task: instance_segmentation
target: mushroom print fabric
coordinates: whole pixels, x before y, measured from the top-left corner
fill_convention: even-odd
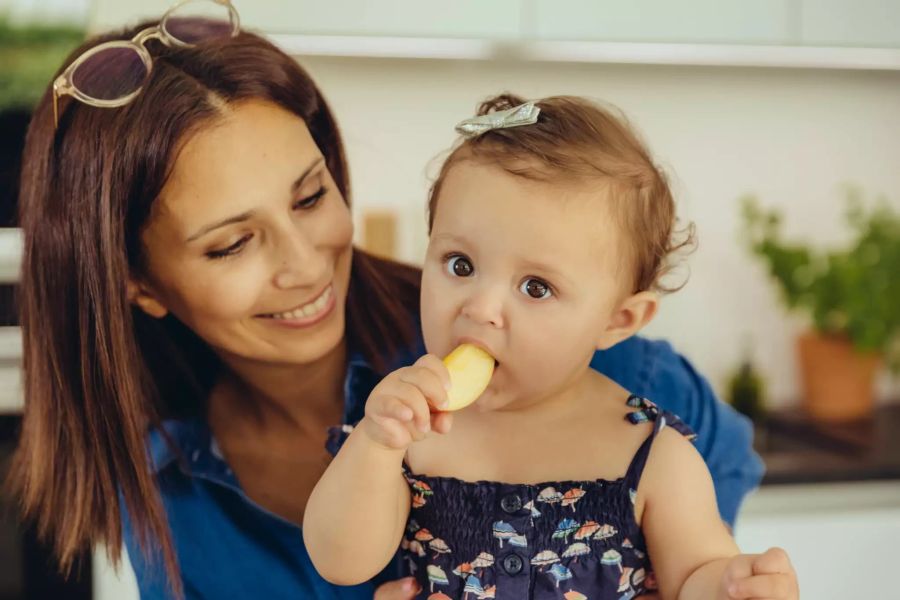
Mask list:
[[[412,506],[401,548],[404,561],[421,586],[420,600],[527,600],[628,600],[655,590],[655,580],[646,544],[633,513],[635,493],[654,439],[667,425],[693,440],[694,434],[678,417],[662,410],[649,400],[633,395],[626,402],[635,410],[626,416],[631,423],[654,422],[653,431],[635,455],[623,478],[612,480],[552,482],[538,485],[468,482],[446,477],[428,477],[403,468],[412,496]]]

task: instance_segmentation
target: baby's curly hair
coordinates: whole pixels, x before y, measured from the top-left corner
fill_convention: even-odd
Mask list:
[[[541,112],[536,124],[491,130],[476,137],[464,139],[450,152],[430,190],[428,208],[428,226],[430,232],[442,185],[453,166],[461,161],[470,160],[496,165],[514,175],[540,181],[582,180],[589,185],[596,185],[599,193],[613,201],[612,206],[629,243],[627,254],[633,268],[633,291],[674,292],[685,285],[667,286],[660,282],[676,266],[674,256],[695,247],[695,230],[693,222],[677,231],[675,204],[664,173],[655,165],[647,149],[623,117],[618,117],[609,110],[584,98],[569,96],[555,96],[535,101]],[[506,92],[488,99],[478,107],[478,116],[522,105],[527,100]]]

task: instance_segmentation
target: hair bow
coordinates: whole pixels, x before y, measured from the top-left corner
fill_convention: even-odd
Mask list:
[[[505,110],[493,112],[473,117],[465,120],[456,125],[455,130],[464,136],[470,138],[476,137],[490,130],[514,127],[536,123],[541,109],[532,102],[530,102]]]

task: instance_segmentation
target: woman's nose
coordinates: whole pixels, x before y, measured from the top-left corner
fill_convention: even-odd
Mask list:
[[[465,317],[477,324],[497,328],[501,328],[505,326],[503,299],[503,295],[499,290],[493,289],[481,289],[467,299],[463,306],[462,313]]]
[[[302,287],[323,283],[322,279],[327,266],[325,259],[308,237],[295,229],[288,235],[284,235],[276,246],[274,261],[276,265],[276,270],[274,279],[276,287],[283,289]]]

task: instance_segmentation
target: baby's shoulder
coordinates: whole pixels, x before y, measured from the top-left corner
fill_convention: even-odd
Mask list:
[[[639,497],[652,497],[665,498],[675,490],[690,489],[700,485],[711,485],[711,475],[703,458],[689,437],[674,428],[665,427],[656,434],[649,452],[640,482]]]
[[[600,470],[599,476],[604,479],[613,479],[624,477],[640,449],[653,433],[654,422],[633,421],[628,418],[636,409],[627,405],[628,393],[623,391],[612,396],[598,397],[584,403],[574,414],[564,429],[565,435],[570,441],[566,444],[571,452],[581,457],[583,462],[593,465]]]
[[[585,426],[593,427],[598,434],[602,432],[612,440],[622,443],[643,441],[653,432],[652,418],[635,418],[643,409],[643,405],[632,401],[638,397],[605,376],[595,373],[578,402],[577,408],[571,419]]]

